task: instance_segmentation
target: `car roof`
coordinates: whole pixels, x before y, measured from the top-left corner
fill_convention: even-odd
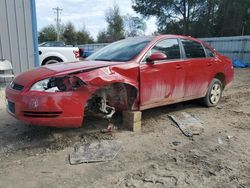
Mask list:
[[[179,35],[169,34],[166,34],[162,35],[154,35],[156,36],[152,35],[145,36],[133,37],[129,37],[124,40],[128,39],[132,39],[134,40],[138,39],[140,40],[147,39],[151,39],[158,40],[164,38],[179,38],[183,39],[192,40],[202,43],[204,43],[204,42],[196,38],[189,36]]]
[[[201,43],[205,46],[209,48],[214,51],[215,51],[214,48],[213,48],[208,44],[201,40],[197,38],[191,37],[193,36],[178,35],[171,34],[167,34],[165,35],[159,35],[155,36],[155,40],[158,40],[164,38],[178,38],[182,39],[191,40]]]

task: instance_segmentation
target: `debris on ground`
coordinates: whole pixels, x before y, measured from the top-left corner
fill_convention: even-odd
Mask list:
[[[79,164],[84,163],[91,163],[96,162],[109,161],[114,159],[117,155],[121,149],[122,144],[120,141],[112,140],[103,140],[99,142],[90,143],[86,143],[80,146],[74,148],[75,150],[69,156],[69,161],[71,165]]]
[[[179,141],[173,141],[172,144],[176,146],[182,143]]]
[[[217,105],[219,106],[216,106],[217,109],[223,109],[223,106]]]
[[[107,128],[106,129],[102,129],[101,132],[102,133],[110,133],[114,131],[112,130],[118,129],[111,123],[109,123]]]
[[[227,138],[229,140],[233,138],[234,138],[234,136],[228,135]]]
[[[185,136],[192,137],[193,135],[197,135],[201,134],[204,130],[204,128],[201,121],[197,118],[185,112],[180,113],[175,115],[168,115],[177,125]]]
[[[218,142],[221,146],[223,143],[222,138],[220,137],[218,137]]]

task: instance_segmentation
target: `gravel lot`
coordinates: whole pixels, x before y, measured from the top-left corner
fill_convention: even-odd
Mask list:
[[[196,100],[149,110],[143,112],[143,129],[141,133],[130,132],[120,126],[121,122],[117,117],[116,124],[118,130],[112,134],[101,134],[100,131],[107,123],[101,119],[87,118],[82,129],[58,129],[43,127],[30,127],[16,120],[5,112],[4,90],[0,91],[0,187],[74,187],[176,187],[190,187],[194,188],[207,187],[250,187],[250,85],[250,69],[236,69],[235,74],[235,80],[232,87],[226,90],[218,107],[214,108],[207,108],[200,106]],[[75,165],[69,165],[68,156],[76,144],[111,139],[121,140],[123,144],[122,150],[113,161]],[[169,118],[167,114],[175,114],[181,112],[186,112],[194,115],[204,122],[204,133],[192,138],[185,137]],[[173,146],[172,141],[181,141],[178,146]]]

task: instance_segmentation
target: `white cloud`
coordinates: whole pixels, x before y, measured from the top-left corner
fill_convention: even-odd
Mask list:
[[[85,25],[86,29],[87,29],[95,39],[99,31],[104,29],[107,25],[104,16],[108,8],[113,6],[116,3],[120,8],[122,15],[128,14],[136,15],[132,8],[131,0],[72,0],[36,0],[36,8],[37,14],[38,30],[45,26],[49,24],[55,24],[55,13],[52,8],[58,7],[63,9],[61,16],[60,14],[62,23],[66,23],[69,21],[73,22],[77,29],[81,29]],[[155,19],[150,19],[147,23],[148,27],[146,34],[152,34],[156,29],[155,23]]]

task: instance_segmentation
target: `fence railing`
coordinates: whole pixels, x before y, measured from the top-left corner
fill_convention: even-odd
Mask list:
[[[232,59],[236,59],[241,60],[247,63],[250,63],[250,36],[236,36],[232,37],[222,37],[206,38],[202,38],[200,39],[207,43],[215,49],[222,54],[227,56],[231,58]]]
[[[93,44],[89,44],[77,45],[77,47],[82,48],[86,51],[93,52],[94,52],[104,47],[110,43],[95,43]]]

